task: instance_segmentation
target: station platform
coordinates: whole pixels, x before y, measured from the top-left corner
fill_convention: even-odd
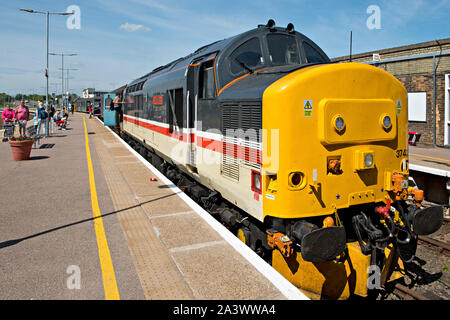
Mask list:
[[[409,157],[410,167],[412,164],[412,169],[414,170],[427,172],[438,175],[445,176],[450,178],[450,149],[446,148],[430,147],[419,147],[409,145]]]
[[[49,137],[41,140],[40,148],[32,150],[30,160],[14,162],[8,143],[0,143],[0,221],[0,299],[77,299],[90,300],[113,299],[188,300],[309,299],[291,284],[170,182],[98,120],[82,114],[70,116],[67,131],[56,131]]]
[[[450,149],[434,147],[419,147],[409,145],[409,162],[410,176],[419,188],[424,190],[425,200],[438,204],[446,206],[450,205]],[[450,215],[450,210],[448,207],[445,211],[446,216]]]

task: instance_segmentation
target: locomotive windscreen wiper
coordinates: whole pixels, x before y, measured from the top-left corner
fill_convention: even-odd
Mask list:
[[[245,69],[246,69],[251,75],[254,71],[243,62],[241,61],[237,58],[235,58],[235,61],[239,63],[239,65],[240,65]]]

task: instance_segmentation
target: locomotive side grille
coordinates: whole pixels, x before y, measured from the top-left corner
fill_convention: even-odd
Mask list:
[[[222,128],[223,136],[222,149],[223,147],[221,169],[222,175],[226,176],[234,180],[239,181],[239,163],[237,158],[238,154],[238,140],[235,136],[235,130],[239,128],[239,105],[222,105]]]
[[[262,120],[261,103],[245,103],[241,105],[240,112],[240,126],[243,136],[242,135],[241,145],[245,148],[242,148],[244,154],[240,157],[245,165],[255,168],[259,168],[261,161],[260,148],[259,143],[262,141],[261,136]]]
[[[222,169],[222,174],[236,180],[239,180],[239,164],[245,165],[254,168],[259,168],[261,164],[261,135],[260,130],[262,126],[262,120],[261,103],[257,102],[243,102],[245,103],[226,104],[222,104],[222,120],[223,146]]]
[[[242,129],[246,139],[248,139],[252,141],[261,142],[260,135],[260,130],[262,127],[262,121],[261,104],[257,103],[253,104],[246,103],[241,105],[240,110],[240,128]]]

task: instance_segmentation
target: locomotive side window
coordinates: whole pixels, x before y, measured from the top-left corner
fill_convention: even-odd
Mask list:
[[[269,57],[272,64],[277,65],[300,64],[300,57],[295,37],[289,35],[279,34],[267,34],[267,40],[269,52]]]
[[[202,64],[200,71],[199,82],[199,98],[204,99],[211,99],[215,97],[215,88],[214,71],[213,66],[214,60],[210,60]]]
[[[310,63],[319,63],[326,62],[326,61],[322,55],[315,49],[309,44],[307,42],[303,42],[303,45],[307,62]]]
[[[241,45],[236,49],[232,53],[229,58],[230,67],[231,71],[234,75],[238,75],[248,71],[245,67],[253,69],[258,66],[264,64],[263,57],[261,51],[260,42],[258,38],[252,38]]]

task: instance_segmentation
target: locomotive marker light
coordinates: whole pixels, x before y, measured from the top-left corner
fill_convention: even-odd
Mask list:
[[[380,119],[381,120],[381,124],[386,131],[390,129],[392,127],[392,123],[391,119],[388,114],[383,114]]]
[[[364,163],[366,167],[372,167],[374,158],[373,159],[373,154],[371,153],[367,153],[364,158]]]
[[[341,115],[336,115],[333,119],[332,121],[335,128],[339,133],[343,132],[343,131],[345,128],[345,122]]]

